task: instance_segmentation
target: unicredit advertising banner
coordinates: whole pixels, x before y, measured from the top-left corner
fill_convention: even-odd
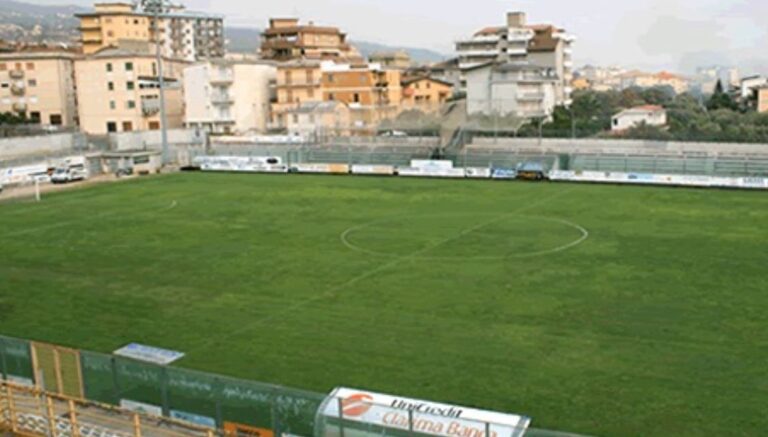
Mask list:
[[[481,410],[458,406],[346,388],[337,388],[328,397],[321,408],[324,416],[388,428],[404,430],[422,434],[449,437],[517,437],[524,435],[531,421],[529,417]]]

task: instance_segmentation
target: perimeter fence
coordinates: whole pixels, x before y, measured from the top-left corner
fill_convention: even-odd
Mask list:
[[[403,423],[392,423],[390,427],[353,425],[339,410],[339,417],[324,414],[323,406],[329,395],[168,366],[158,365],[119,356],[73,349],[44,343],[0,336],[0,433],[7,431],[20,435],[39,437],[178,437],[185,436],[208,437],[293,437],[306,436],[329,437],[335,436],[348,437],[450,435],[431,432],[424,433],[418,428],[429,415],[417,419],[412,416]],[[578,437],[574,434],[531,428],[527,428],[514,435],[533,437]],[[485,435],[481,433],[473,437],[493,437],[496,433]],[[479,428],[488,429],[489,424],[478,423]]]

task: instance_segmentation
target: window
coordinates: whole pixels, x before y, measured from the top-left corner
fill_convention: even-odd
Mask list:
[[[135,82],[132,81],[128,81],[126,84],[126,89],[129,91],[131,91],[135,89]]]
[[[149,128],[149,130],[159,130],[160,128],[160,122],[156,121],[150,121],[148,126]]]
[[[108,90],[110,91],[114,91],[114,82],[110,82],[112,81],[108,82]]]
[[[354,93],[353,97],[353,101],[356,103],[359,103],[360,101],[360,95],[358,93]]]
[[[309,88],[307,92],[307,95],[310,99],[314,98],[315,93],[315,89],[313,88]]]
[[[113,71],[113,67],[112,63],[107,63],[106,66],[106,70],[108,73]]]
[[[134,165],[147,164],[151,161],[149,155],[145,155],[143,156],[137,156],[133,157],[133,163]]]
[[[111,38],[114,37],[114,32],[110,30],[110,31],[107,32],[107,36]]]
[[[49,117],[50,125],[59,126],[63,124],[63,120],[61,115],[59,114],[51,114]]]
[[[0,86],[1,88],[6,89],[10,87],[10,84],[6,82],[3,82]]]
[[[128,109],[135,109],[136,107],[136,102],[133,100],[128,100],[126,103],[127,110]]]
[[[41,117],[41,115],[39,111],[32,111],[34,112],[30,112],[29,116],[30,120],[34,123],[40,123]]]
[[[334,75],[332,74],[328,74],[328,82],[333,83],[334,81]]]
[[[22,64],[20,63],[15,63],[15,70],[22,70]]]
[[[426,82],[426,87],[427,89],[431,89],[431,82]]]
[[[334,101],[335,99],[335,95],[333,93],[329,93],[328,96],[328,100],[330,101]]]
[[[298,124],[299,120],[299,118],[298,114],[293,114],[292,116],[293,122],[294,124]]]
[[[5,63],[0,63],[0,71],[7,71],[7,64]]]
[[[138,25],[139,24],[139,20],[138,19],[134,19],[134,25]]]
[[[29,79],[28,82],[28,86],[31,87],[35,87],[37,86],[37,82],[36,79]]]
[[[110,101],[109,104],[110,110],[116,110],[116,102],[114,101]]]
[[[107,122],[107,132],[112,133],[117,132],[117,123],[115,122]]]
[[[26,69],[29,71],[34,71],[35,69],[35,64],[31,62],[27,62],[26,65]]]
[[[313,79],[313,71],[311,70],[306,70],[306,82],[310,84],[312,83]]]
[[[132,122],[128,121],[126,121],[122,123],[122,127],[124,132],[129,132],[133,130]]]
[[[126,62],[125,65],[125,71],[133,71],[134,67],[134,64],[131,62]]]

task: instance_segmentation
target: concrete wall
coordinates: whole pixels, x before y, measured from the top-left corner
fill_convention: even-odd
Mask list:
[[[78,134],[61,134],[41,136],[6,138],[0,139],[0,161],[14,160],[30,156],[39,156],[43,157],[53,155],[58,156],[74,150],[76,143],[75,139]]]
[[[514,152],[529,152],[539,154],[547,153],[568,154],[607,154],[652,155],[672,155],[695,154],[706,156],[768,156],[768,144],[728,143],[667,142],[636,140],[563,139],[513,138],[475,138],[467,149],[499,149]]]

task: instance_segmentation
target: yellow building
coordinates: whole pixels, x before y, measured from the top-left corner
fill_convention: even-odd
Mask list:
[[[689,87],[689,81],[678,75],[664,71],[657,73],[647,73],[639,71],[631,71],[620,76],[621,88],[624,89],[634,87],[644,88],[661,87],[670,87],[678,94],[688,91]]]
[[[433,78],[421,76],[404,80],[402,86],[403,99],[402,104],[404,108],[412,109],[419,109],[425,112],[430,112],[438,110],[453,94],[453,84],[448,82]]]
[[[135,52],[122,49],[107,48],[91,55],[84,56],[75,61],[75,77],[78,84],[77,94],[81,129],[89,134],[102,134],[140,130],[156,130],[161,128],[160,114],[159,79],[155,57],[147,51]],[[165,91],[167,122],[167,128],[179,128],[183,126],[183,99],[181,81],[184,68],[189,64],[182,61],[166,59],[163,64],[166,86]]]
[[[276,84],[276,102],[272,104],[271,127],[275,129],[284,129],[287,125],[287,112],[297,108],[304,103],[323,102],[321,86],[321,63],[317,61],[305,61],[287,62],[278,66]]]
[[[763,113],[768,111],[768,87],[760,87],[757,92],[758,98],[758,112]]]
[[[92,12],[76,14],[80,21],[81,42],[84,54],[92,54],[106,47],[119,47],[131,42],[147,43],[156,41],[153,29],[154,16],[143,11],[132,3],[116,2],[114,3],[96,3]],[[158,24],[160,31],[160,43],[164,56],[188,60],[217,58],[224,56],[223,18],[218,16],[185,11],[182,7],[173,7],[162,14]]]
[[[379,64],[384,68],[388,68],[405,70],[411,67],[412,63],[410,55],[404,51],[399,51],[395,52],[380,52],[374,53],[369,56],[369,62]]]
[[[77,125],[76,91],[73,64],[76,55],[71,51],[44,51],[17,52],[0,54],[0,112],[13,112],[45,125],[73,127]]]
[[[362,66],[336,65],[338,66],[325,68],[322,73],[321,85],[324,101],[336,101],[344,103],[350,108],[353,126],[358,133],[364,133],[375,132],[378,123],[386,119],[395,117],[402,109],[402,89],[401,85],[402,73],[398,70],[388,70],[373,68],[369,66]]]

